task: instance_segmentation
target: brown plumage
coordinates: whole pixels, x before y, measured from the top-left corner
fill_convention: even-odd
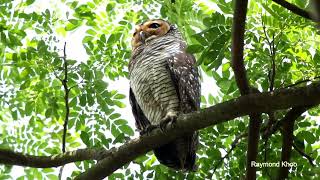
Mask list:
[[[142,135],[152,126],[161,126],[169,122],[174,122],[180,113],[187,113],[199,110],[200,106],[200,86],[198,70],[195,64],[195,59],[193,55],[186,52],[186,44],[176,27],[163,20],[158,19],[147,21],[137,26],[132,39],[132,55],[129,64],[130,90],[130,102],[132,107],[132,111],[136,121],[136,126]],[[193,132],[175,140],[154,150],[155,155],[160,163],[172,168],[179,170],[195,170],[196,153],[198,142],[198,132]]]

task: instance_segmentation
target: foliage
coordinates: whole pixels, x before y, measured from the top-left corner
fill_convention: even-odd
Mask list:
[[[65,91],[61,80],[64,76],[64,69],[62,42],[77,32],[84,48],[83,59],[69,59],[68,51],[73,48],[74,42],[67,39],[68,86],[71,90],[68,100],[70,108],[66,146],[68,151],[86,147],[116,147],[134,135],[133,118],[129,119],[119,112],[124,108],[131,109],[125,100],[126,96],[118,92],[116,82],[128,76],[127,67],[130,56],[130,37],[135,24],[150,18],[164,18],[177,25],[189,44],[188,51],[195,54],[203,76],[209,76],[211,81],[215,81],[219,89],[205,89],[202,98],[202,107],[207,107],[239,96],[230,62],[230,42],[233,8],[233,1],[214,0],[208,1],[197,0],[155,1],[145,0],[141,1],[113,0],[108,1],[90,0],[85,2],[68,0],[52,1],[47,6],[36,0],[19,1],[1,0],[0,8],[0,148],[8,148],[21,152],[36,155],[60,154],[65,113]],[[269,91],[282,88],[302,80],[313,79],[319,76],[320,56],[318,31],[312,22],[296,15],[269,1],[250,1],[245,38],[245,61],[250,84],[262,91]],[[180,179],[233,178],[245,175],[246,141],[242,140],[227,158],[219,162],[223,155],[230,149],[234,139],[247,130],[248,118],[244,117],[222,124],[202,130],[200,138],[201,143],[198,152],[198,171],[193,173],[176,172],[159,164],[152,152],[142,156],[109,177],[111,179],[142,179],[146,178],[162,179],[175,178]],[[303,115],[296,124],[294,132],[296,145],[315,160],[316,167],[311,166],[308,161],[294,150],[291,160],[299,165],[292,170],[291,177],[296,179],[318,177],[320,173],[319,143],[319,108],[315,107]],[[278,162],[281,151],[281,134],[278,132],[270,137],[267,146],[260,142],[258,162]],[[58,170],[52,168],[44,169],[24,168],[25,175],[17,179],[58,179]],[[262,168],[257,170],[262,179],[275,177],[277,168]],[[13,179],[12,167],[0,165],[0,179]],[[93,162],[75,163],[74,175],[91,166]],[[307,0],[292,0],[302,8],[306,8]],[[284,116],[286,112],[275,112],[275,116],[278,121]],[[275,65],[274,84],[271,77]],[[267,123],[268,116],[264,114],[263,119]]]

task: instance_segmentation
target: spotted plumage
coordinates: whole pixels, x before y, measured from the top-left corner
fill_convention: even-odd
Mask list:
[[[186,52],[186,44],[176,27],[163,20],[149,20],[137,26],[132,39],[132,55],[129,64],[130,90],[130,102],[132,107],[132,111],[136,121],[136,126],[142,135],[150,126],[157,126],[172,121],[173,123],[180,113],[187,113],[199,110],[200,104],[200,86],[198,70],[195,64],[195,59],[193,55]],[[193,132],[175,140],[154,150],[155,155],[160,163],[175,169],[191,170],[195,169],[196,152],[198,141],[198,132]]]

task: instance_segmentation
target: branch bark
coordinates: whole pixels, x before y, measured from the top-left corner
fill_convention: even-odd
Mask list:
[[[293,142],[293,137],[294,123],[297,118],[301,116],[301,114],[307,110],[307,107],[294,107],[289,111],[283,119],[285,119],[284,123],[282,123],[283,130],[282,133],[282,147],[281,158],[281,162],[289,162],[290,160],[292,150]],[[280,179],[280,180],[288,178],[289,171],[289,167],[281,166],[280,165],[278,179]]]
[[[155,148],[160,146],[186,133],[191,132],[210,126],[225,122],[233,119],[239,117],[254,113],[258,113],[274,111],[282,109],[285,109],[296,106],[306,106],[320,104],[320,83],[314,83],[303,88],[297,88],[275,91],[271,93],[267,92],[263,93],[246,95],[226,102],[224,102],[197,112],[182,115],[178,117],[175,127],[168,127],[167,133],[161,132],[158,128],[151,132],[148,136],[144,136],[139,139],[134,139],[111,152],[111,155],[100,161],[95,165],[77,177],[77,179],[101,179],[111,174],[116,170],[120,168],[127,163]]]
[[[235,8],[233,21],[232,34],[232,46],[231,50],[232,60],[232,67],[235,74],[235,77],[237,85],[242,96],[249,93],[249,84],[246,75],[246,71],[244,65],[243,58],[244,40],[245,24],[247,8],[248,0],[237,0],[235,3]]]
[[[312,3],[311,6],[313,6],[313,15],[317,22],[320,22],[320,4],[319,0],[314,0],[310,3]],[[318,28],[320,28],[320,24],[318,24]]]
[[[235,79],[241,95],[245,95],[250,93],[250,89],[248,80],[246,76],[246,72],[243,60],[244,41],[245,25],[248,1],[249,0],[237,0],[235,3],[235,9],[233,18],[232,39],[232,46],[231,50],[232,60],[232,67],[235,74]],[[247,160],[246,175],[246,179],[256,179],[256,168],[249,163],[256,160],[258,150],[259,134],[261,123],[261,114],[257,113],[252,113],[254,114],[250,114],[249,128],[248,133],[248,143]]]
[[[75,151],[66,152],[61,154],[49,156],[42,156],[26,155],[18,152],[14,152],[10,150],[0,149],[0,164],[13,165],[25,166],[37,168],[43,168],[56,167],[64,165],[73,162],[81,161],[86,160],[99,160],[109,155],[111,150],[99,149],[79,149]]]
[[[317,20],[312,18],[312,17],[308,11],[307,13],[307,11],[300,8],[299,7],[284,0],[271,0],[283,7],[287,9],[293,13],[300,16],[313,21],[318,22],[320,21]]]

